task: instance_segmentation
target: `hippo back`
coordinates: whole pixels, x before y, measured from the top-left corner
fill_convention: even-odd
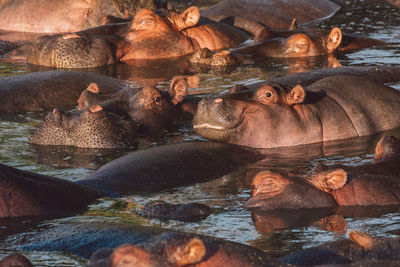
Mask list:
[[[315,105],[323,107],[318,109],[324,129],[324,141],[329,141],[328,134],[335,131],[354,131],[356,136],[363,136],[373,134],[377,132],[395,128],[400,126],[400,117],[398,117],[400,110],[400,92],[392,88],[364,77],[344,76],[331,76],[323,79],[314,83],[308,87],[308,91],[321,91],[328,96],[329,104],[325,101],[321,101]],[[336,120],[328,119],[332,116],[340,116],[341,113],[343,117],[343,121],[348,121],[348,128],[339,127]],[[330,113],[331,109],[327,108],[328,104],[338,106],[335,113]]]

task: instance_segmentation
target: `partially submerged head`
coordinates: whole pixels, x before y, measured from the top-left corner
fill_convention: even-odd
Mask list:
[[[104,110],[101,106],[96,105],[79,112],[72,112],[68,113],[55,109],[48,115],[47,115],[42,123],[29,140],[30,143],[44,145],[55,145],[72,146],[88,148],[116,148],[129,146],[133,144],[136,136],[130,122],[124,118],[122,118],[117,114]]]

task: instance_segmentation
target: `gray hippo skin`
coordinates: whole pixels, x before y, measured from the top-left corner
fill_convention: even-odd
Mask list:
[[[350,76],[332,76],[320,80],[305,88],[300,85],[291,87],[271,82],[261,86],[254,92],[232,94],[213,99],[204,99],[200,101],[193,121],[196,132],[207,139],[258,148],[266,148],[292,146],[371,135],[381,131],[392,129],[400,126],[400,119],[397,115],[400,111],[400,92],[392,88],[365,78]]]

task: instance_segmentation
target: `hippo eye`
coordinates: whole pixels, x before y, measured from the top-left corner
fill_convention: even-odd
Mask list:
[[[154,103],[159,104],[160,104],[161,100],[162,100],[160,96],[155,97],[153,99]]]
[[[266,95],[267,98],[270,98],[272,95],[273,94],[269,91],[267,91],[265,95]]]

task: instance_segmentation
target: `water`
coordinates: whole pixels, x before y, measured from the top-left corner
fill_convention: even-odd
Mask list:
[[[194,232],[215,236],[255,246],[275,256],[280,256],[296,250],[339,239],[346,236],[346,231],[333,232],[325,230],[323,221],[336,212],[347,224],[347,229],[364,231],[377,236],[394,237],[400,233],[400,210],[396,207],[387,207],[355,209],[340,209],[334,212],[328,211],[314,211],[312,215],[302,211],[298,214],[294,212],[287,216],[283,213],[277,214],[254,214],[243,208],[243,203],[248,199],[251,175],[261,169],[270,168],[279,169],[285,172],[303,172],[310,169],[317,163],[359,165],[372,160],[374,140],[362,140],[361,145],[352,144],[331,147],[331,150],[310,149],[307,153],[274,151],[263,161],[246,167],[212,181],[155,193],[137,194],[120,199],[104,199],[90,206],[87,212],[76,217],[42,222],[39,226],[31,219],[26,219],[15,224],[0,221],[0,237],[3,242],[0,258],[12,252],[8,249],[14,241],[21,239],[20,231],[28,232],[73,222],[113,220],[122,224],[135,224]],[[53,176],[73,181],[90,173],[107,162],[133,151],[124,151],[86,150],[53,148],[45,150],[27,144],[28,137],[48,111],[44,111],[0,117],[0,162],[20,169]],[[387,45],[338,56],[337,60],[344,66],[353,65],[397,65],[400,61],[400,12],[383,1],[340,1],[343,7],[332,19],[312,25],[318,28],[340,27],[343,32],[358,34],[388,41]],[[247,62],[229,73],[221,73],[211,70],[199,74],[201,81],[200,87],[191,92],[207,95],[217,95],[225,93],[236,83],[248,84],[264,80],[300,69],[312,69],[328,66],[325,58],[291,61],[283,60],[261,60]],[[213,214],[201,222],[186,223],[174,221],[163,222],[141,218],[137,213],[141,206],[152,200],[162,200],[174,203],[184,203],[194,201],[206,204],[213,208]],[[167,62],[165,66],[161,64],[151,70],[144,70],[136,66],[119,65],[114,69],[105,71],[110,75],[126,79],[131,79],[140,84],[156,84],[162,89],[166,89],[170,78],[185,71],[196,72],[193,66],[178,63],[172,65]],[[34,251],[21,251],[31,259],[35,266],[81,266],[87,263],[85,259],[64,252]],[[204,139],[194,133],[189,124],[156,139],[140,139],[138,150],[170,143],[184,142]],[[21,54],[0,58],[0,77],[18,75],[32,70],[25,62]],[[184,8],[186,4],[179,2],[179,8]],[[396,88],[400,89],[400,84],[392,84]],[[201,1],[203,7],[208,1]]]

